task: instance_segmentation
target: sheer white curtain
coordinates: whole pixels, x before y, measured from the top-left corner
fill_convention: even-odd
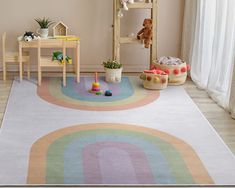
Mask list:
[[[191,65],[191,76],[193,81],[201,88],[206,89],[210,96],[221,106],[227,109],[231,109],[234,105],[230,101],[230,96],[232,81],[235,52],[235,0],[186,0],[183,40],[182,55]]]

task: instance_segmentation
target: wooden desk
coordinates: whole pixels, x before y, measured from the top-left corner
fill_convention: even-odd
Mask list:
[[[76,78],[78,83],[80,82],[80,42],[79,40],[53,39],[41,39],[41,46],[44,48],[51,48],[49,49],[62,48],[63,46],[63,42],[67,43],[66,44],[66,48],[71,48],[76,50],[76,57],[75,61],[73,60],[75,67]],[[23,49],[39,48],[38,47],[38,41],[36,40],[34,40],[29,42],[23,41],[19,41],[19,62],[20,80],[21,82],[23,78],[22,59],[22,53]]]

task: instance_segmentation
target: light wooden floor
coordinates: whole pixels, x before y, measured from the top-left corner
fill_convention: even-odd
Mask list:
[[[234,120],[230,117],[229,113],[226,112],[221,108],[211,99],[209,97],[205,91],[197,89],[197,88],[193,83],[192,81],[188,80],[184,86],[186,90],[196,104],[212,125],[232,151],[235,155],[235,120]],[[12,83],[12,80],[15,75],[14,73],[10,74],[8,80],[5,82],[2,81],[2,73],[0,73],[0,125],[2,124],[2,120],[4,115],[4,113],[8,98]]]

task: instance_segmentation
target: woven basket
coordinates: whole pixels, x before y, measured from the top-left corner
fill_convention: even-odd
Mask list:
[[[158,90],[165,89],[167,87],[168,83],[168,75],[161,75],[146,73],[142,73],[140,76],[140,77],[143,81],[143,84],[144,88],[154,90]]]
[[[169,72],[169,76],[168,85],[180,85],[184,84],[187,78],[187,66],[186,62],[183,63],[179,65],[172,65],[160,64],[157,62],[153,63],[153,64],[155,67],[160,69],[166,72],[170,71]]]

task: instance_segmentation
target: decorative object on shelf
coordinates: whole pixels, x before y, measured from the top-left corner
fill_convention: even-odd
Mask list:
[[[48,18],[44,18],[46,17],[42,18],[44,19],[38,18],[34,20],[39,24],[40,27],[41,28],[37,29],[37,34],[38,34],[43,38],[47,38],[48,36],[49,30],[48,28],[53,24],[55,23]]]
[[[123,10],[128,11],[129,9],[127,4],[130,3],[128,4],[133,4],[134,2],[134,0],[120,0],[120,4],[122,5],[122,9],[121,7],[118,12],[118,17],[122,18],[124,16],[123,11]]]
[[[155,90],[165,89],[167,87],[168,83],[168,74],[167,74],[163,71],[159,69],[155,69],[151,70],[146,70],[140,75],[140,79],[143,80],[143,84],[144,88],[148,89]]]
[[[145,48],[150,48],[150,46],[152,43],[152,39],[153,35],[152,28],[153,24],[152,26],[152,19],[145,19],[143,23],[144,28],[141,29],[137,34],[137,39],[141,41],[144,45]]]
[[[134,2],[134,0],[120,0],[120,2],[122,5],[124,10],[127,10],[125,11],[129,10],[128,5],[127,7],[128,2],[129,4],[133,4]]]
[[[34,32],[28,31],[26,31],[24,35],[19,37],[18,36],[18,41],[23,41],[21,40],[28,42],[34,40],[36,40],[41,37],[36,36]]]
[[[98,78],[98,74],[99,73],[95,72],[95,79],[93,83],[92,82],[92,86],[91,90],[88,91],[91,93],[93,93],[97,95],[102,95],[103,93],[103,92],[100,87],[100,84]]]
[[[120,83],[121,81],[123,66],[122,64],[115,60],[108,60],[107,62],[103,62],[103,64],[105,71],[105,78],[106,82],[116,83]]]
[[[63,54],[61,51],[55,51],[54,53],[53,51],[53,55],[52,59],[53,61],[57,60],[60,61],[63,65],[64,61]],[[68,56],[66,56],[65,59],[68,64],[72,64],[72,58]]]
[[[53,35],[54,37],[59,36],[67,36],[68,34],[68,26],[67,26],[61,21],[57,23],[53,28]]]
[[[169,85],[181,85],[185,83],[187,77],[187,73],[190,69],[190,66],[186,64],[186,62],[178,58],[174,57],[167,57],[166,56],[159,58],[155,63],[154,61],[153,66],[152,68],[160,69],[166,72],[169,76]]]

